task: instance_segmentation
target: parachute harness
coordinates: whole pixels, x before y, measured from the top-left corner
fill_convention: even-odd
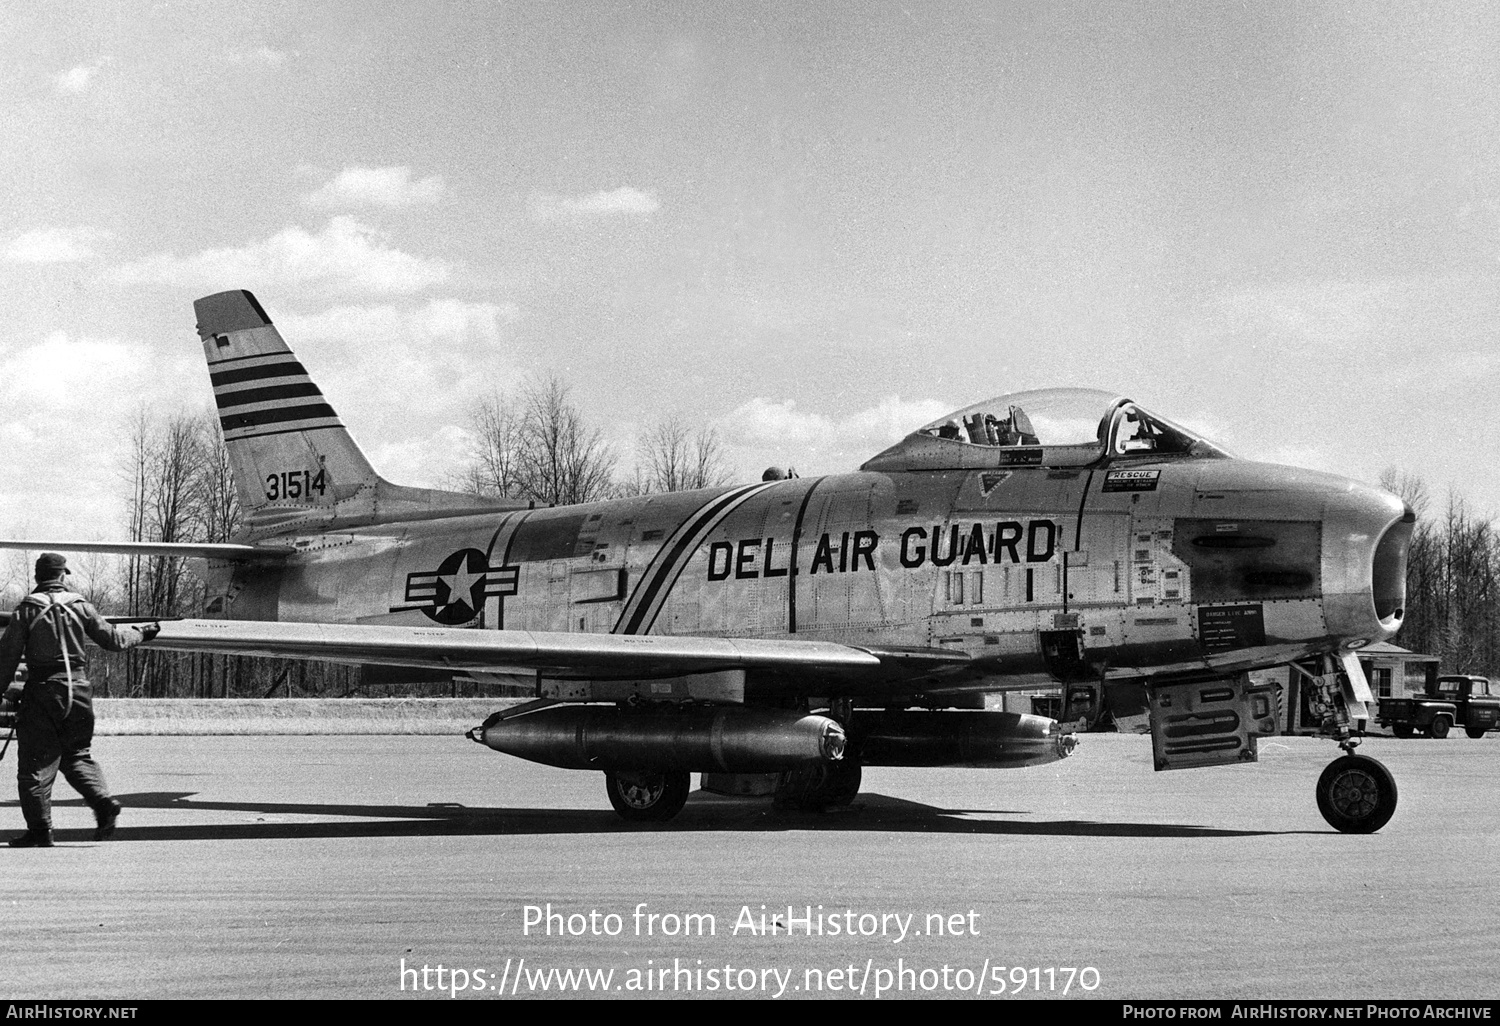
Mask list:
[[[67,696],[65,704],[64,719],[70,713],[73,702],[73,690],[74,684],[71,672],[71,664],[66,639],[64,619],[68,614],[64,603],[57,602],[53,594],[48,592],[48,613],[53,615],[54,628],[62,655],[67,683]],[[18,707],[11,725],[9,734],[0,750],[0,761],[4,758],[16,734],[19,711]]]

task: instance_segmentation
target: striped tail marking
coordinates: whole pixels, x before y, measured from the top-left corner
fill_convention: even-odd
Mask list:
[[[344,426],[299,361],[288,351],[210,362],[210,376],[226,442],[277,434]]]

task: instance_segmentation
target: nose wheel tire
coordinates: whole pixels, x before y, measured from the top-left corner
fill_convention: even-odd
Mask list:
[[[633,822],[663,822],[672,818],[684,807],[690,788],[690,773],[683,771],[661,773],[653,772],[606,772],[606,788],[612,806],[623,819]]]
[[[1373,833],[1385,825],[1393,816],[1397,803],[1397,788],[1393,777],[1383,764],[1369,756],[1345,755],[1329,764],[1320,776],[1316,790],[1319,810],[1327,822],[1339,831],[1349,833]]]

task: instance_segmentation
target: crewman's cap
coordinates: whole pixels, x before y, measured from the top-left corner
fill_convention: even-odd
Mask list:
[[[62,554],[48,552],[40,555],[35,564],[35,578],[39,581],[49,580],[69,572],[65,558]]]

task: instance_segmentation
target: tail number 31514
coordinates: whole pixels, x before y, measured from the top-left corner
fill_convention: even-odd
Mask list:
[[[309,470],[293,471],[285,471],[268,475],[265,480],[265,494],[267,499],[272,501],[324,495],[326,489],[324,469],[315,473]]]

